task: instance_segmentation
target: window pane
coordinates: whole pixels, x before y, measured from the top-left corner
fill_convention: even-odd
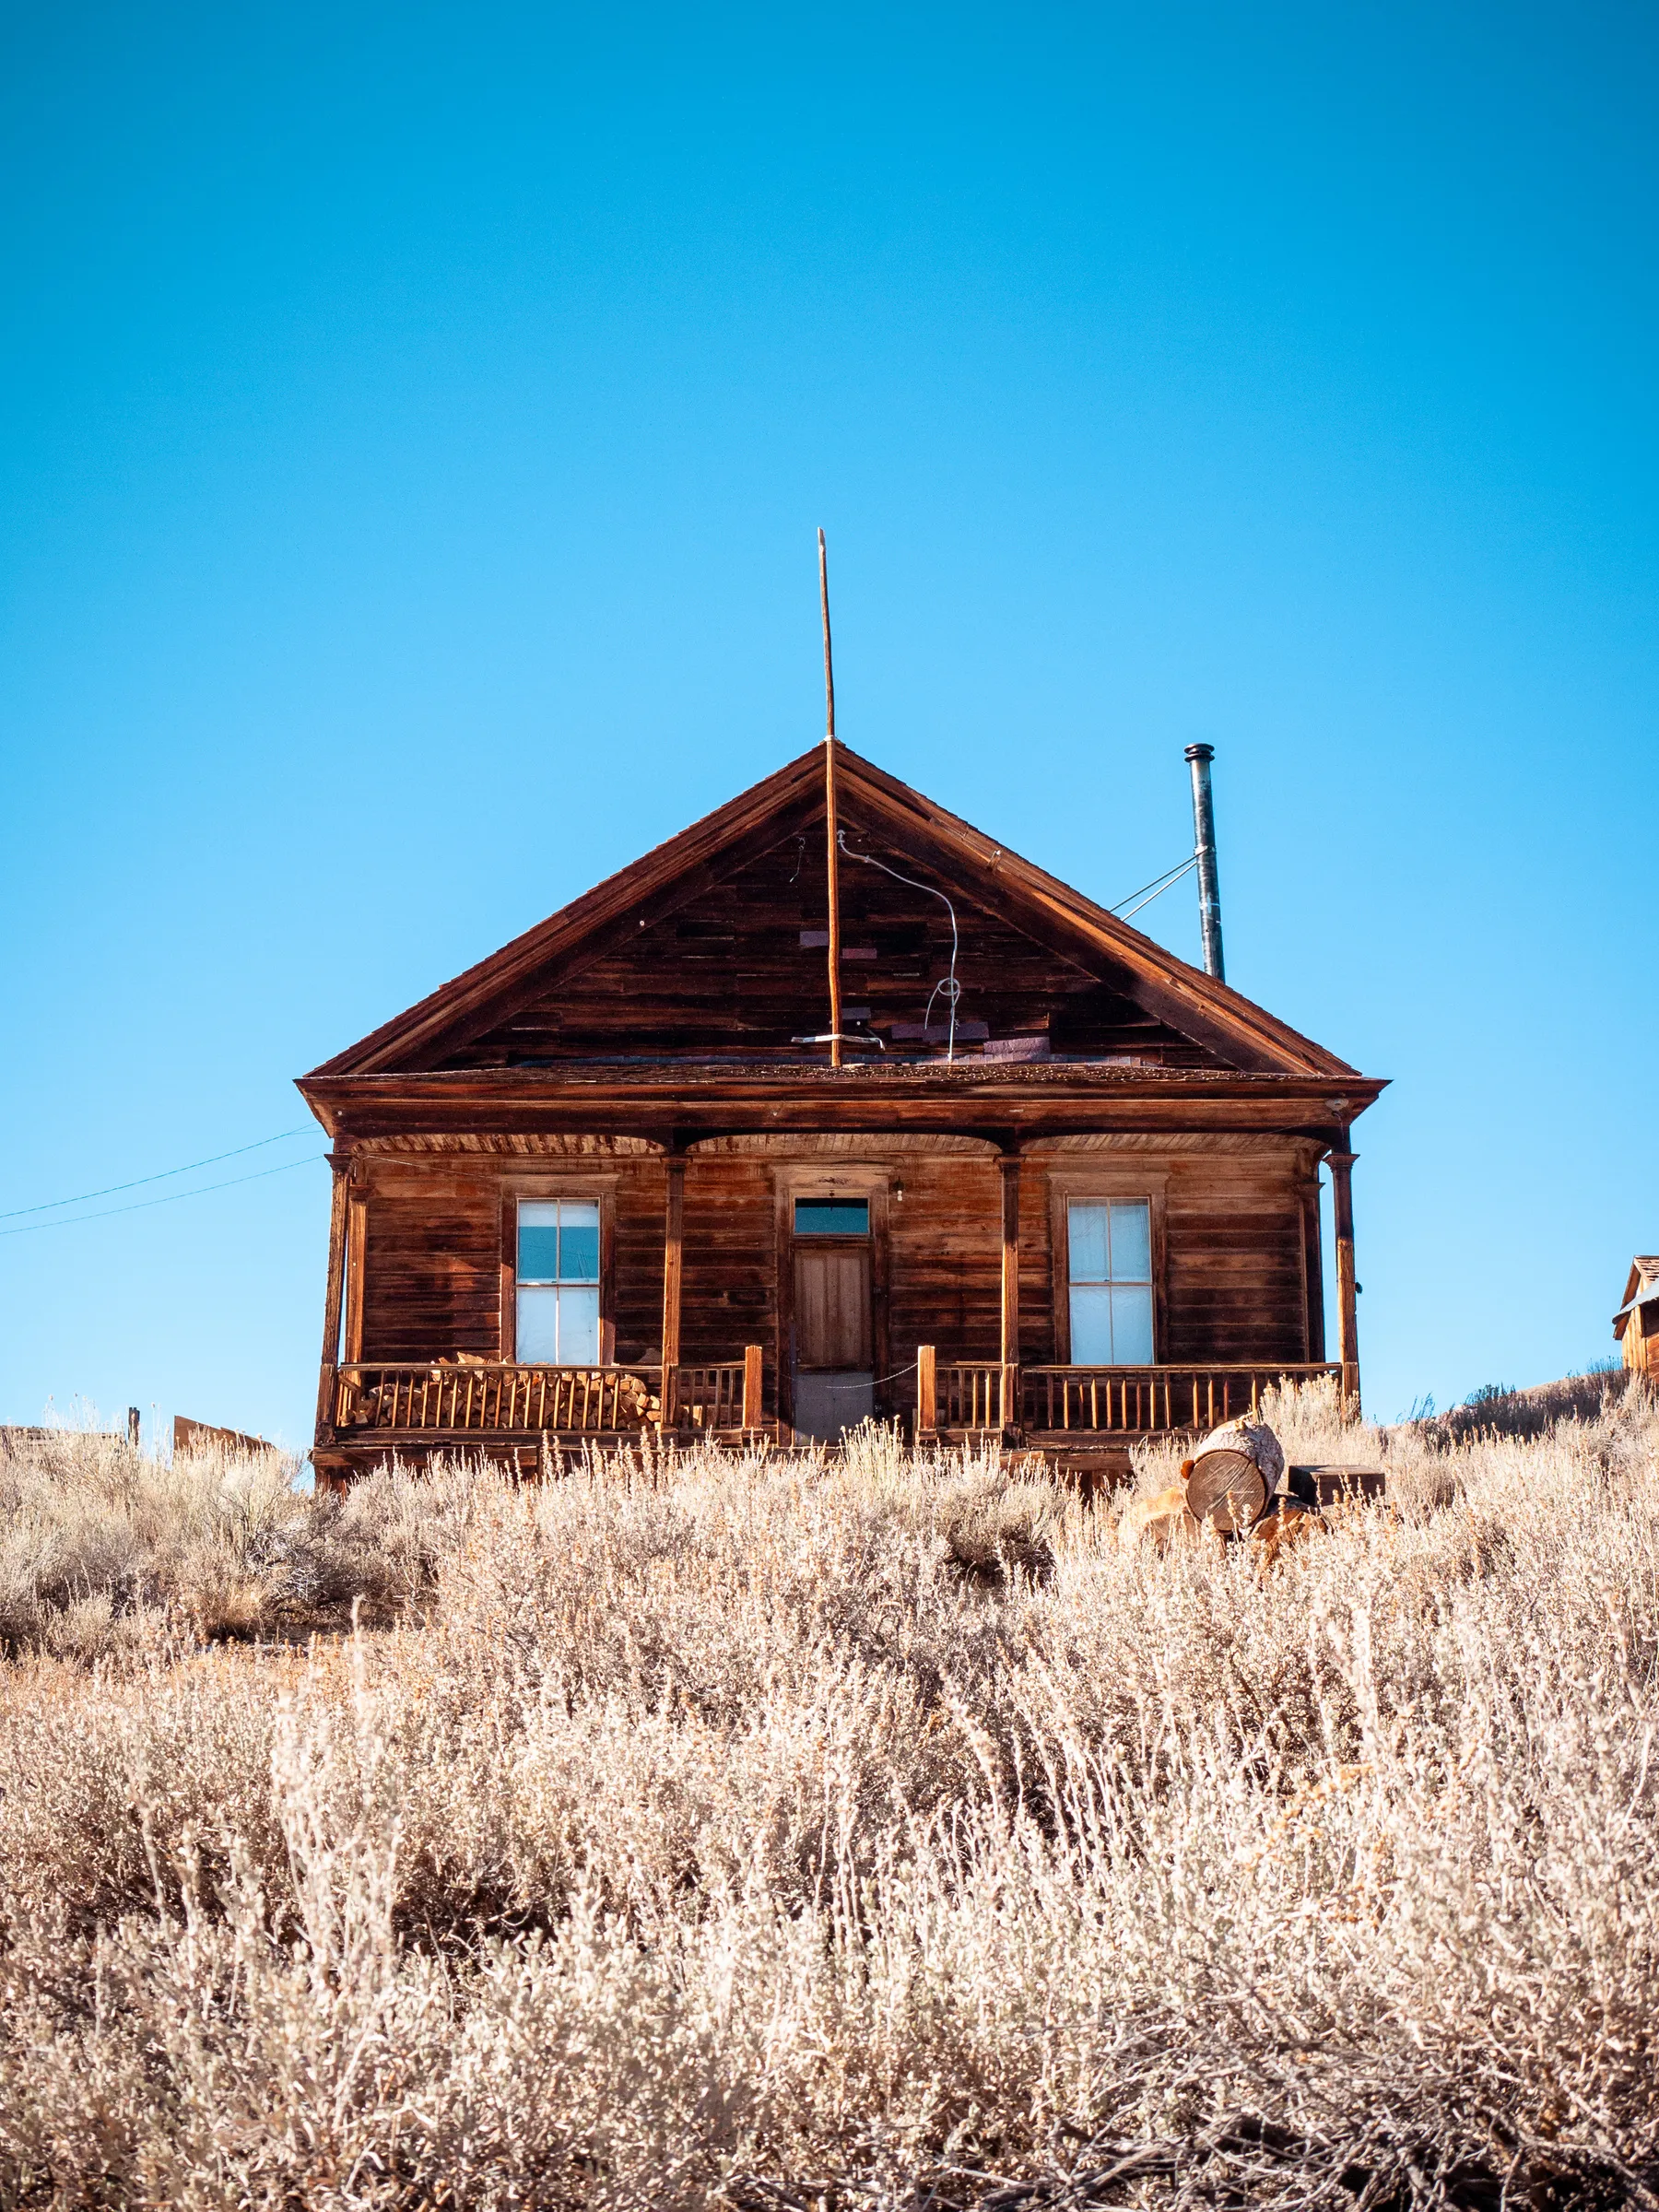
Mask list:
[[[520,1288],[517,1297],[517,1359],[526,1363],[558,1363],[558,1292],[551,1288]]]
[[[1149,1282],[1151,1277],[1149,1202],[1143,1200],[1112,1201],[1110,1207],[1112,1279],[1118,1282]]]
[[[597,1282],[599,1275],[599,1227],[597,1204],[565,1204],[560,1207],[559,1277],[562,1281]]]
[[[1072,1202],[1068,1211],[1070,1279],[1074,1282],[1104,1282],[1109,1278],[1107,1230],[1108,1207],[1104,1203]]]
[[[557,1233],[559,1212],[557,1202],[521,1202],[518,1208],[518,1277],[521,1281],[551,1281],[557,1277]]]
[[[798,1201],[794,1209],[794,1226],[796,1234],[824,1234],[867,1235],[869,1227],[867,1201]]]
[[[559,1303],[559,1363],[566,1365],[593,1365],[598,1360],[599,1299],[597,1289],[561,1288],[556,1294]]]
[[[1109,1294],[1112,1303],[1112,1365],[1150,1365],[1153,1360],[1152,1297],[1150,1287],[1113,1288]]]
[[[558,1272],[558,1231],[552,1227],[526,1226],[521,1221],[519,1235],[518,1275],[520,1280],[550,1282],[556,1279]]]
[[[1112,1365],[1111,1291],[1103,1287],[1072,1287],[1070,1294],[1071,1338],[1071,1363],[1077,1365]]]

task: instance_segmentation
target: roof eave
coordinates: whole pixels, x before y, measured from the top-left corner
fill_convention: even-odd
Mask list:
[[[1197,1127],[1209,1116],[1272,1104],[1294,1119],[1300,1134],[1340,1131],[1374,1101],[1387,1079],[1355,1077],[1337,1085],[1311,1075],[1222,1070],[1127,1071],[1072,1064],[1032,1069],[971,1062],[948,1072],[936,1062],[912,1069],[831,1070],[826,1065],[726,1069],[711,1064],[641,1063],[637,1068],[571,1069],[568,1077],[554,1069],[382,1071],[342,1076],[319,1072],[298,1079],[297,1087],[327,1135],[337,1138],[359,1112],[416,1130],[434,1112],[454,1112],[458,1093],[471,1096],[473,1123],[488,1129],[496,1115],[544,1114],[566,1122],[578,1115],[602,1134],[607,1123],[648,1113],[667,1124],[679,1107],[701,1115],[728,1102],[737,1121],[787,1112],[866,1107],[878,1124],[887,1100],[948,1102],[954,1114],[994,1120],[1000,1112],[1041,1110],[1041,1102],[1091,1123],[1109,1120],[1115,1109],[1194,1113]]]

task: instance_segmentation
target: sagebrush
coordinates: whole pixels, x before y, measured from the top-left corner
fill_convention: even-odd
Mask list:
[[[7,1665],[0,1668],[0,2198],[9,2204],[214,2206],[1014,2205],[1121,2202],[1347,2206],[1651,2202],[1659,2186],[1659,1414],[1641,1392],[1545,1438],[1428,1441],[1337,1427],[1328,1396],[1273,1407],[1297,1457],[1387,1459],[1391,1492],[1265,1576],[1238,1547],[1163,1559],[1119,1550],[1114,1518],[989,1457],[917,1456],[871,1430],[845,1455],[592,1464],[519,1489],[476,1467],[375,1477],[341,1505],[236,1465],[148,1472],[88,1439],[4,1473]],[[356,1632],[303,1633],[357,1605]]]

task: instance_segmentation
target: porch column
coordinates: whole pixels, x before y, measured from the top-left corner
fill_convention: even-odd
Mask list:
[[[1336,1253],[1338,1342],[1337,1355],[1341,1369],[1340,1389],[1345,1409],[1358,1415],[1359,1408],[1359,1378],[1357,1325],[1357,1294],[1351,1178],[1352,1168],[1359,1156],[1347,1150],[1335,1150],[1326,1155],[1332,1174],[1334,1230]]]
[[[347,1187],[350,1159],[331,1153],[332,1187],[330,1234],[315,1436],[317,1443],[333,1441],[344,1284],[347,1207]]]
[[[1018,1153],[1001,1155],[997,1162],[1002,1181],[1002,1229],[1000,1343],[1002,1425],[1006,1428],[1018,1425],[1018,1406],[1019,1320],[1019,1212],[1020,1159]]]
[[[665,1160],[666,1194],[662,1340],[663,1371],[661,1394],[662,1418],[665,1429],[673,1424],[675,1372],[680,1359],[682,1263],[683,1259],[683,1206],[686,1162],[684,1156],[670,1154]]]

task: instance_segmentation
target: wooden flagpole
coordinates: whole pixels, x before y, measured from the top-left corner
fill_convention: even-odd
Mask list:
[[[827,549],[825,535],[820,527],[818,535],[827,708],[826,760],[828,940],[831,1066],[837,1070],[841,1067],[838,823],[835,770],[835,715],[830,625],[827,577]]]

